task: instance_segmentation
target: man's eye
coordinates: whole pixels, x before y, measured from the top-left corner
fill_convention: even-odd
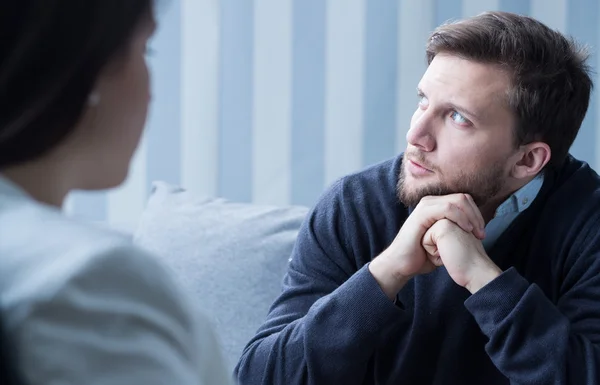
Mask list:
[[[456,111],[452,111],[450,115],[451,119],[455,121],[454,122],[460,125],[470,125],[471,123],[470,121],[463,116],[458,112]]]

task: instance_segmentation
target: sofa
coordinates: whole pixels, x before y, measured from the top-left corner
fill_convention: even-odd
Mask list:
[[[211,318],[221,343],[226,364],[232,371],[245,345],[253,336],[267,315],[270,305],[279,293],[284,276],[299,228],[309,211],[308,207],[296,206],[282,207],[234,202],[221,198],[200,196],[184,189],[164,182],[155,182],[143,213],[133,232],[133,241],[140,246],[156,254],[175,275],[185,291],[191,295],[198,308]]]

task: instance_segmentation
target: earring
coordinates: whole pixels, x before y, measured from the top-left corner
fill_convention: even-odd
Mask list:
[[[94,91],[88,96],[88,100],[87,102],[88,106],[93,107],[97,106],[100,102],[100,100],[101,98],[99,93]]]

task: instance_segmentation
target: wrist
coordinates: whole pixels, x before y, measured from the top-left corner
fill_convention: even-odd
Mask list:
[[[383,255],[381,255],[374,259],[369,265],[369,271],[381,288],[382,290],[392,301],[396,299],[397,294],[411,278],[403,275],[397,271],[395,264]]]
[[[490,263],[476,270],[474,276],[473,274],[473,279],[470,280],[465,287],[471,294],[474,294],[502,274],[502,271],[499,267],[492,263]]]

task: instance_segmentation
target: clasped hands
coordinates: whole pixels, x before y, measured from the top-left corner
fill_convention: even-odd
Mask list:
[[[480,211],[470,196],[466,194],[454,194],[445,196],[426,197],[422,199],[408,218],[389,247],[385,250],[370,263],[369,270],[387,295],[393,299],[408,280],[417,275],[429,273],[443,265],[455,283],[467,289],[473,294],[501,274],[502,270],[489,258],[484,249],[481,241],[485,236],[485,223]]]

